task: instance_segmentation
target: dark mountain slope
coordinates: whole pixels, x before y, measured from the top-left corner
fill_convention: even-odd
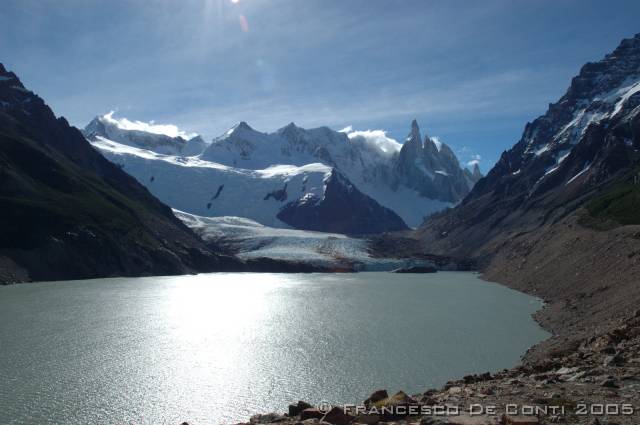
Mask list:
[[[326,186],[324,196],[320,198],[315,196],[304,197],[296,201],[286,204],[280,211],[277,216],[282,221],[298,229],[337,233],[355,234],[359,235],[372,234],[388,231],[408,230],[407,224],[393,211],[380,205],[378,202],[362,193],[340,173],[334,169],[325,182]]]
[[[57,118],[43,100],[25,88],[16,76],[0,67],[0,281],[51,280],[123,275],[174,274],[198,271],[211,271],[226,267],[236,261],[212,254],[201,241],[174,216],[169,208],[157,200],[140,184],[94,150],[78,130],[70,126],[64,118]]]
[[[631,174],[639,162],[640,132],[640,34],[632,39],[624,40],[616,50],[599,62],[585,65],[564,96],[556,103],[550,105],[547,113],[526,126],[521,140],[511,149],[503,153],[500,159],[487,176],[479,181],[467,197],[456,208],[432,217],[423,224],[415,236],[430,250],[477,257],[489,256],[502,241],[516,235],[534,231],[541,226],[555,223],[574,213],[592,199],[603,196],[619,181],[627,181],[627,186],[634,183]],[[608,208],[589,204],[588,212],[595,213]],[[632,210],[634,202],[625,202],[625,208]]]

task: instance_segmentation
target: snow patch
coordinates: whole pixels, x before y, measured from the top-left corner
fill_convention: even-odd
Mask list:
[[[442,148],[443,142],[441,142],[439,138],[437,136],[433,136],[432,138],[431,136],[431,141],[433,142],[436,147],[438,152],[440,152]]]
[[[591,165],[588,163],[586,164],[585,164],[584,168],[569,180],[565,185],[566,186],[573,182],[575,180],[589,170]]]
[[[620,100],[617,101],[614,109],[610,116],[614,116],[621,111],[624,105],[629,99],[632,96],[640,91],[640,80],[634,84],[626,87],[622,89],[618,92],[621,96],[620,95]]]

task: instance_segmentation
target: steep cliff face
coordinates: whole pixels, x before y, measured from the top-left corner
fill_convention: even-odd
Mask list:
[[[51,280],[123,275],[170,274],[217,270],[234,262],[212,254],[197,237],[172,214],[171,210],[156,199],[134,179],[96,152],[77,129],[70,126],[64,118],[57,118],[43,100],[25,88],[15,74],[8,72],[0,64],[0,224],[0,281]]]
[[[521,140],[512,148],[504,153],[485,178],[481,179],[457,208],[431,217],[415,235],[433,250],[443,250],[469,256],[488,255],[511,236],[534,231],[544,225],[556,223],[584,206],[591,217],[594,213],[593,200],[606,195],[618,184],[631,184],[639,162],[640,134],[640,34],[631,39],[623,40],[615,50],[599,62],[586,64],[557,103],[551,104],[545,114],[526,126]],[[634,197],[630,194],[626,208],[633,208]],[[608,218],[599,213],[601,219]]]
[[[393,166],[394,170],[393,176],[395,187],[404,186],[415,190],[424,197],[454,204],[464,197],[481,177],[480,171],[476,164],[473,173],[461,168],[453,151],[444,143],[426,136],[423,141],[417,121],[413,120],[411,132],[403,145]]]

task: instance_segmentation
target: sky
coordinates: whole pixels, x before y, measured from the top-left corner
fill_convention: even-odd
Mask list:
[[[636,0],[482,0],[180,0],[3,0],[0,10],[0,62],[19,75],[25,85],[45,99],[57,115],[64,115],[72,124],[83,128],[94,116],[115,110],[115,117],[179,126],[180,131],[200,133],[208,141],[241,120],[260,131],[272,131],[291,122],[303,127],[328,126],[337,130],[350,125],[359,130],[382,129],[402,143],[415,117],[424,132],[450,145],[463,163],[477,159],[484,172],[521,136],[525,123],[544,113],[549,103],[557,100],[585,62],[599,60],[623,39],[640,32],[640,3]]]

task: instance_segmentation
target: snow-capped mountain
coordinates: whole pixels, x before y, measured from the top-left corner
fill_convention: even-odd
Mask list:
[[[261,133],[242,122],[214,140],[202,155],[202,158],[227,165],[253,169],[267,167],[274,164],[288,164],[301,165],[311,162],[319,162],[337,169],[361,191],[386,207],[395,211],[411,226],[416,226],[422,222],[424,216],[457,203],[481,176],[477,168],[474,173],[462,170],[454,154],[446,144],[426,137],[423,142],[416,121],[404,146],[388,137],[381,131],[353,131],[350,127],[339,132],[326,127],[304,129],[291,123],[273,133]]]
[[[118,143],[94,134],[88,138],[94,147],[108,158],[148,187],[150,191],[165,202],[177,209],[204,216],[239,216],[249,218],[265,225],[276,227],[294,227],[313,230],[362,234],[407,229],[406,225],[399,216],[362,194],[330,167],[317,162],[300,166],[290,165],[275,165],[262,169],[253,170],[227,166],[199,158],[167,155]],[[331,219],[336,212],[341,216],[341,220]]]
[[[396,187],[401,186],[407,187],[415,190],[425,198],[434,199],[455,203],[466,195],[481,176],[476,163],[473,172],[461,168],[453,151],[445,144],[436,139],[432,139],[427,136],[423,140],[417,123],[414,119],[411,126],[411,132],[402,146],[394,165],[393,182]]]
[[[599,204],[601,209],[615,215],[629,208],[634,209],[637,202],[632,190],[610,192],[615,184],[633,188],[637,181],[638,168],[640,161],[640,33],[633,38],[623,40],[615,50],[597,62],[584,65],[577,76],[573,78],[567,91],[557,102],[550,105],[546,113],[525,126],[522,137],[512,148],[505,152],[487,176],[479,181],[458,207],[428,221],[419,231],[422,240],[435,250],[441,249],[450,253],[460,248],[462,255],[475,255],[474,249],[488,249],[499,245],[510,235],[523,235],[547,224],[552,224],[567,216],[599,196],[610,196]],[[595,210],[587,208],[588,214]]]
[[[201,154],[205,149],[207,145],[200,135],[189,135],[178,131],[176,127],[169,125],[157,125],[131,121],[124,119],[114,119],[113,112],[109,113],[95,118],[85,127],[83,133],[90,138],[101,137],[125,145],[150,150],[158,153],[170,155],[191,156]]]
[[[301,229],[363,234],[405,229],[406,225],[415,226],[422,222],[424,216],[454,204],[471,188],[479,173],[461,169],[452,151],[444,144],[427,138],[416,143],[422,148],[417,168],[405,167],[402,161],[409,154],[406,147],[389,138],[381,131],[358,132],[351,129],[336,131],[326,127],[303,129],[292,123],[272,133],[262,133],[241,122],[213,141],[200,155],[186,156],[184,152],[192,152],[203,147],[198,138],[171,137],[129,128],[108,114],[96,118],[85,128],[84,133],[97,149],[148,187],[155,195],[176,209],[203,216],[242,216],[269,226],[279,227],[292,226]],[[431,151],[426,151],[428,144],[434,147]],[[415,121],[413,126],[420,137]]]
[[[640,34],[633,38],[623,40],[619,46],[601,61],[584,65],[560,100],[550,106],[545,114],[525,126],[522,138],[512,149],[503,153],[499,161],[483,181],[476,186],[469,199],[477,198],[498,186],[523,188],[521,202],[531,199],[557,186],[581,185],[604,170],[598,170],[599,161],[606,160],[605,156],[613,155],[610,160],[615,162],[606,174],[622,168],[634,155],[632,123],[638,120],[640,100]],[[615,159],[614,151],[621,157]],[[606,137],[602,137],[606,133],[612,133]]]

